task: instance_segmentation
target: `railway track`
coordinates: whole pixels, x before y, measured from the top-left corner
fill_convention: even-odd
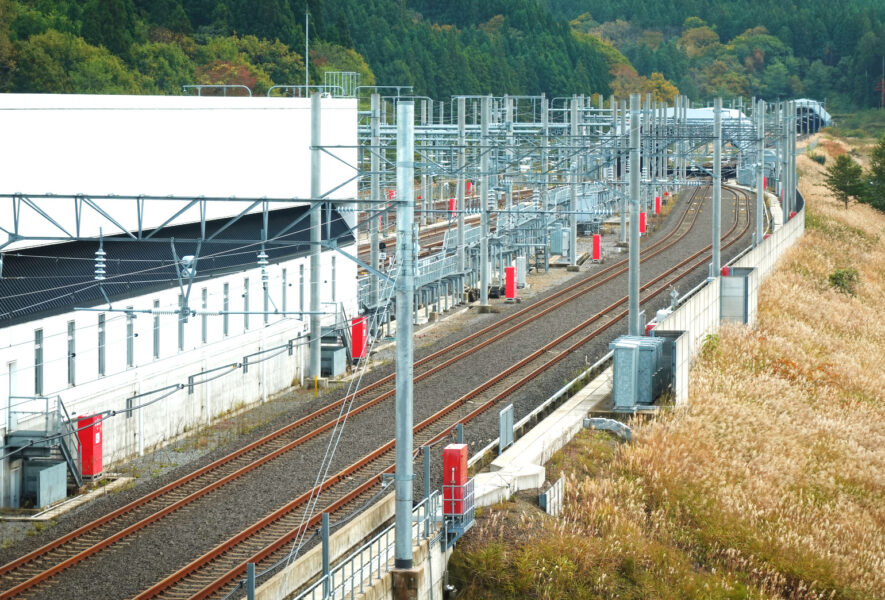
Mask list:
[[[337,419],[323,420],[324,416],[355,397],[348,396],[250,445],[150,494],[19,559],[0,568],[4,589],[0,598],[18,597],[26,593],[38,593],[53,576],[147,527],[179,509],[203,498],[258,466],[266,463],[332,428]],[[455,344],[416,362],[416,381],[423,379],[503,337],[530,320],[535,320],[623,272],[623,260],[511,315]],[[686,234],[697,215],[700,202],[694,194],[676,227],[663,239],[643,249],[646,257],[671,246]],[[349,416],[367,410],[393,395],[391,375],[365,388],[357,394],[362,398],[373,391],[374,397],[353,408]],[[375,466],[361,464],[326,481],[323,485],[326,489],[335,481],[373,481],[383,469],[366,479],[364,475],[373,473]],[[360,484],[350,491],[340,491],[341,500],[334,500],[328,510],[337,509],[360,501],[351,494],[366,494],[371,487],[361,490]],[[444,420],[440,426],[444,436],[454,423]],[[496,328],[517,320],[506,331],[495,333]],[[271,529],[275,531],[292,526],[289,520],[285,525],[274,525]],[[373,458],[383,465],[387,450]],[[462,354],[446,359],[445,355],[462,348]],[[415,435],[420,443],[425,435],[422,427]],[[584,328],[604,317],[583,323]],[[735,224],[725,235],[730,235],[737,226],[737,218]],[[249,550],[237,550],[236,557]],[[557,340],[560,347],[568,341]],[[298,508],[292,507],[293,514],[297,515]],[[488,383],[487,388],[500,382]],[[326,497],[334,492],[324,491]]]
[[[381,484],[381,473],[393,472],[394,440],[390,440],[366,459],[353,464],[332,477],[330,481],[347,480],[360,471],[371,473],[377,471],[377,475],[357,486],[351,483],[340,488],[324,484],[322,492],[330,496],[331,502],[310,519],[304,518],[303,509],[310,492],[286,509],[285,522],[298,524],[280,539],[268,530],[269,522],[265,520],[221,545],[138,596],[136,600],[221,597],[244,575],[248,562],[256,563],[260,570],[284,558],[288,552],[286,547],[306,528],[315,527],[321,512],[333,512],[343,506],[356,506],[375,493]],[[463,395],[414,427],[415,446],[430,445],[446,436],[457,423],[466,423],[507,401],[509,396],[538,377],[542,373],[626,317],[627,311],[618,309],[627,303],[628,297],[622,297],[522,359],[496,377]],[[710,246],[705,246],[641,286],[642,303],[662,293],[687,273],[707,262]],[[733,245],[749,230],[750,222],[745,197],[744,210],[740,211],[741,202],[735,202],[736,219],[727,233],[723,248]],[[739,211],[746,216],[744,227],[737,235],[732,235],[739,225]],[[248,545],[238,546],[238,540],[243,538],[251,540]]]

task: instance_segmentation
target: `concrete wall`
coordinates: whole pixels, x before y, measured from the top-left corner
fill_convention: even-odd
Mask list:
[[[706,336],[718,330],[720,311],[720,277],[711,279],[684,303],[659,323],[657,329],[685,331],[685,335],[677,351],[677,370],[675,400],[678,405],[688,401],[688,366],[702,344]],[[755,269],[748,279],[750,326],[755,325],[759,286],[772,270],[779,259],[804,233],[805,221],[805,207],[793,218],[789,220],[755,248],[736,261],[733,266]]]
[[[450,552],[444,550],[441,541],[432,539],[424,541],[413,549],[413,564],[418,573],[418,585],[416,599],[442,599],[444,576]],[[396,597],[393,592],[392,574],[388,571],[386,575],[377,581],[373,586],[362,593],[357,593],[354,597],[360,600],[384,600]],[[389,565],[393,566],[393,560]]]
[[[330,560],[333,564],[345,557],[354,547],[364,542],[372,533],[393,518],[395,507],[395,495],[390,493],[349,523],[329,536],[329,550]],[[293,563],[256,588],[256,600],[275,600],[284,598],[294,590],[302,588],[315,578],[322,570],[322,545],[317,545],[306,552]]]
[[[676,356],[676,382],[674,391],[676,404],[685,404],[688,399],[688,369],[690,362],[707,335],[713,333],[718,329],[720,316],[720,279],[717,277],[710,280],[685,302],[660,322],[655,329],[686,332],[677,343]]]
[[[43,388],[45,396],[60,395],[70,415],[126,410],[128,397],[175,384],[187,384],[188,377],[226,365],[244,362],[244,356],[295,341],[293,355],[285,351],[258,365],[254,356],[250,368],[227,369],[227,374],[206,384],[195,386],[192,395],[185,388],[145,408],[104,421],[104,460],[107,465],[123,460],[193,428],[208,423],[219,414],[259,402],[265,397],[297,383],[307,359],[306,320],[271,315],[265,328],[262,315],[250,314],[247,329],[245,315],[228,315],[228,335],[224,335],[224,316],[205,316],[206,338],[203,342],[203,316],[191,316],[184,325],[183,350],[179,350],[178,315],[159,315],[159,358],[153,358],[155,315],[139,314],[133,320],[133,366],[127,366],[127,316],[123,313],[76,311],[5,328],[0,347],[0,423],[7,424],[8,410],[39,410],[45,405],[38,401],[9,400],[11,396],[33,396],[35,380],[34,330],[43,330]],[[225,284],[229,285],[228,299],[230,311],[243,311],[247,278],[250,311],[263,311],[263,292],[258,268],[194,284],[188,305],[202,308],[202,292],[205,288],[207,310],[223,310]],[[301,310],[303,286],[303,310],[310,310],[309,259],[304,256],[269,266],[270,309],[283,309],[282,275],[285,268],[287,284],[285,305],[288,310]],[[332,252],[323,252],[322,269],[327,280],[335,260],[336,283],[322,285],[322,302],[344,303],[349,316],[357,313],[356,264]],[[120,302],[114,308],[148,308],[158,301],[161,309],[177,309],[179,290],[174,288]],[[68,384],[68,322],[75,322],[75,384]],[[105,376],[98,375],[98,314],[105,314]],[[151,397],[134,400],[135,405],[151,401]],[[325,325],[334,322],[334,315],[324,317]],[[332,305],[322,305],[323,310],[334,311]],[[304,267],[303,285],[300,267]]]

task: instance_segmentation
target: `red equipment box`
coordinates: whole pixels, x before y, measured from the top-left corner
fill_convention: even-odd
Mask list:
[[[77,421],[78,437],[80,441],[82,462],[81,469],[82,475],[86,477],[95,477],[101,474],[103,467],[102,422],[100,414],[87,417],[79,417]]]
[[[449,444],[443,450],[443,511],[445,515],[462,515],[464,511],[464,486],[468,480],[468,470],[467,466],[468,454],[468,446],[464,444]]]
[[[358,317],[352,319],[352,356],[354,360],[365,358],[367,347],[367,325],[366,316]]]
[[[644,212],[640,212],[639,227],[640,234],[646,233],[646,213]]]
[[[592,241],[592,260],[598,263],[601,259],[601,238],[600,234],[593,234]]]
[[[505,295],[506,299],[516,299],[516,267],[510,266],[505,268]]]

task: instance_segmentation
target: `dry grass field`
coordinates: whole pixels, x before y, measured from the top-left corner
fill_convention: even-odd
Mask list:
[[[668,411],[635,426],[635,443],[621,446],[605,434],[584,432],[548,465],[548,479],[566,474],[568,493],[565,515],[555,520],[539,512],[528,499],[517,499],[482,512],[472,533],[460,543],[450,564],[452,579],[464,598],[791,598],[885,598],[885,215],[857,203],[845,210],[821,185],[824,166],[799,156],[800,187],[808,202],[806,235],[782,260],[760,291],[757,328],[726,327],[708,340],[693,367],[689,409]],[[856,149],[857,144],[824,142],[815,151],[820,154]]]

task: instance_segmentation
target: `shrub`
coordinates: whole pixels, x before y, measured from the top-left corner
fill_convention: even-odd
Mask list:
[[[859,281],[859,274],[856,268],[846,268],[844,269],[838,269],[829,275],[829,283],[839,291],[854,296],[856,293],[856,288]]]

